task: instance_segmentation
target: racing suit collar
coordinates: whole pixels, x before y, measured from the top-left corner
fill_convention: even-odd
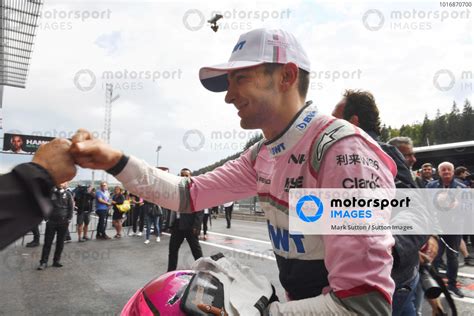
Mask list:
[[[315,106],[311,106],[312,101],[307,101],[301,110],[297,113],[293,119],[283,131],[279,135],[272,139],[265,142],[264,144],[267,148],[271,156],[276,157],[284,154],[284,153],[295,145],[304,134],[307,129],[311,124],[317,112]]]

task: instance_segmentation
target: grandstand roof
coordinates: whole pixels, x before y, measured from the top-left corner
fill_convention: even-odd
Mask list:
[[[2,0],[0,7],[0,85],[5,86],[9,86],[21,88],[25,88],[26,84],[33,47],[37,26],[37,22],[40,15],[40,10],[43,3],[39,0]]]

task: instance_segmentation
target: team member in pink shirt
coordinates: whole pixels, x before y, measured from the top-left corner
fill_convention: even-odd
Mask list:
[[[284,303],[272,302],[267,311],[272,315],[295,313],[390,315],[394,283],[390,276],[392,261],[391,251],[394,241],[390,235],[366,236],[347,236],[295,235],[289,234],[288,197],[290,188],[393,188],[396,166],[374,141],[361,130],[345,121],[321,114],[306,98],[309,82],[310,62],[302,47],[293,35],[281,30],[257,29],[242,35],[233,49],[229,62],[215,66],[202,68],[199,73],[202,84],[211,91],[226,91],[225,101],[237,108],[241,126],[245,129],[262,129],[265,138],[245,152],[238,158],[211,172],[191,178],[179,177],[159,170],[132,156],[125,155],[91,136],[87,131],[81,130],[74,136],[71,150],[78,164],[87,168],[104,169],[118,178],[128,190],[164,207],[181,212],[191,212],[228,202],[258,195],[267,220],[268,228],[280,273],[280,280],[291,301]]]

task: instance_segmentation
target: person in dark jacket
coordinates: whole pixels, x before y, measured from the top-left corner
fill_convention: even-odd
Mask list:
[[[129,236],[142,236],[143,232],[144,224],[144,213],[143,209],[144,201],[139,197],[135,195],[131,194],[130,195],[131,207],[130,216],[132,220],[132,231],[129,232]],[[138,225],[138,234],[137,231],[137,223]]]
[[[56,244],[53,262],[53,267],[61,267],[63,266],[60,261],[64,245],[64,238],[73,214],[74,204],[72,195],[67,189],[67,181],[54,188],[51,196],[51,200],[53,205],[53,210],[47,221],[43,248],[40,263],[38,270],[44,270],[47,266],[49,256],[53,240],[56,234]]]
[[[76,169],[73,158],[69,155],[70,141],[65,139],[56,139],[48,143],[41,145],[33,158],[32,162],[18,165],[10,172],[0,177],[0,251],[35,227],[46,217],[52,212],[51,191],[55,184],[71,180],[76,175]]]
[[[202,224],[203,212],[200,212],[186,213],[172,212],[170,220],[171,232],[169,247],[169,251],[168,272],[176,270],[178,261],[178,255],[179,249],[185,238],[186,239],[191,249],[195,261],[203,256],[201,247],[199,243],[199,237],[201,225]],[[183,177],[191,177],[191,171],[184,167],[179,174]]]
[[[448,289],[450,293],[460,298],[464,297],[463,293],[457,286],[457,279],[459,263],[458,260],[458,254],[462,237],[462,235],[440,235],[439,250],[438,254],[434,262],[434,267],[439,268],[445,248],[449,248],[446,250],[447,264],[447,268],[446,275],[448,279]],[[443,162],[438,165],[438,171],[440,178],[439,180],[430,182],[427,186],[427,188],[433,188],[437,189],[446,188],[467,188],[464,184],[456,180],[454,176],[454,165],[449,162]]]
[[[419,188],[425,188],[429,182],[433,181],[434,180],[433,175],[433,167],[431,163],[424,163],[421,168],[421,176],[415,178],[416,183]]]
[[[397,166],[397,174],[394,180],[396,188],[417,188],[411,173],[410,168],[416,159],[413,155],[404,156],[397,147],[380,141],[380,134],[381,136],[379,111],[372,93],[365,91],[346,90],[343,98],[336,106],[332,114],[337,118],[343,119],[348,121],[362,129],[369,135],[376,140],[382,149],[393,159]],[[395,292],[393,298],[393,315],[415,315],[414,295],[419,278],[419,259],[418,252],[428,240],[428,236],[424,235],[394,235],[395,245],[392,250],[394,261],[391,275],[395,282],[396,286]],[[421,217],[426,214],[420,214]]]

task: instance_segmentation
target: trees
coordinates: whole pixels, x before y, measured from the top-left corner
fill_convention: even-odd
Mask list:
[[[430,119],[426,113],[422,123],[403,124],[399,129],[391,130],[391,137],[398,136],[408,136],[413,140],[414,146],[424,146],[447,143],[474,140],[474,112],[472,107],[470,101],[466,99],[461,113],[455,101],[449,113],[442,114],[439,108],[434,119]]]

